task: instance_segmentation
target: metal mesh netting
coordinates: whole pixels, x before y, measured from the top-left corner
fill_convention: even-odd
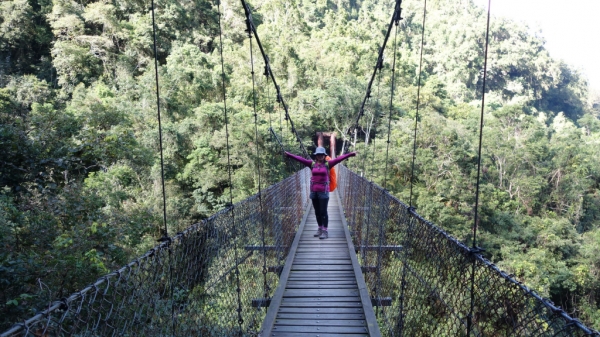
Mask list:
[[[338,188],[348,225],[362,265],[366,283],[376,308],[376,313],[382,334],[389,336],[464,336],[468,334],[474,336],[600,336],[598,332],[590,329],[500,270],[490,262],[442,230],[421,217],[382,188],[350,171],[342,165],[338,165]],[[471,315],[471,288],[474,295],[474,309]]]
[[[4,332],[0,336],[163,336],[167,335],[194,336],[256,336],[266,313],[265,305],[277,286],[279,273],[284,262],[308,201],[309,170],[305,169],[262,191],[262,208],[257,194],[233,206],[233,216],[230,208],[222,211],[174,236],[119,270],[103,276],[94,283],[67,298],[49,304],[46,310]]]

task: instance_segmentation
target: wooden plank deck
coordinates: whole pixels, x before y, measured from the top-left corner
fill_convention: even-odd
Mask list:
[[[313,236],[317,229],[313,207],[309,205],[281,275],[280,284],[276,290],[262,328],[261,337],[296,337],[317,336],[322,337],[337,336],[350,337],[381,336],[378,327],[371,303],[343,214],[337,193],[333,191],[330,195],[328,210],[329,218],[329,238],[322,240]]]

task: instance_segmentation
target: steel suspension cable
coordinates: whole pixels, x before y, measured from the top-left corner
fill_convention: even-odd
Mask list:
[[[367,101],[371,96],[371,88],[375,78],[378,70],[380,69],[383,62],[383,56],[392,28],[394,24],[398,25],[399,20],[401,20],[401,6],[402,0],[396,0],[394,11],[386,32],[383,43],[379,50],[377,62],[374,68],[373,73],[367,86],[367,91],[365,96],[362,102],[354,124],[354,133],[356,134],[360,120],[360,119],[364,114],[364,107]],[[351,130],[349,128],[348,132],[349,134]]]
[[[163,234],[159,241],[167,241],[170,246],[171,240],[168,234],[166,202],[166,194],[164,172],[164,166],[163,143],[161,118],[160,107],[160,94],[158,68],[156,31],[155,14],[155,4],[153,0],[151,2],[152,27],[153,37],[154,64],[155,74],[156,93],[157,103],[157,113],[159,137],[159,147],[161,171],[161,184],[163,200],[163,221],[164,227]],[[173,276],[173,263],[169,263],[168,269],[169,269],[170,296],[171,302],[171,326],[173,335],[176,336],[175,303],[173,296],[174,296]],[[172,251],[169,247],[169,258],[172,259]]]
[[[274,111],[274,104],[272,99],[270,89],[272,88],[268,84],[269,80],[268,71],[265,66],[265,72],[264,74],[266,78],[267,84],[267,106],[268,112],[267,112],[269,120],[270,139],[272,144],[278,141],[275,136],[276,136],[273,127],[273,119],[272,115]],[[271,156],[271,167],[276,167],[279,163],[275,156]],[[273,170],[270,171],[271,174],[270,183],[274,182],[273,177]],[[277,174],[274,176],[278,177],[279,170],[276,170]],[[281,130],[281,124],[280,127]]]
[[[373,178],[372,176],[371,183],[369,186],[369,197],[365,199],[366,206],[368,210],[367,222],[366,237],[365,241],[360,245],[368,246],[370,241],[369,240],[371,223],[371,219],[373,203],[373,193],[374,187],[373,182]],[[377,111],[380,107],[381,90],[380,89],[382,73],[383,66],[383,62],[378,63],[379,67],[378,74],[376,109],[375,109],[376,115],[377,113]],[[375,158],[376,146],[376,137],[377,131],[375,126],[375,132],[372,144],[372,154],[371,169],[371,173],[373,176]],[[361,253],[363,261],[367,261],[366,251],[363,249]],[[367,176],[365,173],[365,179]],[[377,114],[376,116],[374,117],[377,118]]]
[[[258,116],[256,106],[257,102],[256,91],[253,50],[252,36],[252,32],[249,19],[246,17],[247,31],[249,39],[250,61],[251,66],[252,88],[253,110],[254,116],[255,132],[256,154],[257,175],[259,210],[259,217],[263,217],[263,205],[261,185],[261,172],[260,157],[258,133]],[[262,272],[263,276],[263,288],[264,298],[268,298],[269,292],[267,280],[267,274],[266,251],[264,248],[266,246],[265,237],[265,221],[260,220],[262,229],[261,235],[263,250],[262,249],[263,257],[263,268]]]
[[[387,190],[387,173],[389,157],[390,138],[391,132],[391,124],[393,109],[393,101],[395,85],[395,72],[396,58],[397,50],[396,52],[397,44],[398,26],[400,18],[398,18],[395,25],[396,27],[394,39],[393,59],[391,72],[392,71],[391,91],[390,98],[390,109],[388,119],[388,129],[385,162],[384,181],[383,188]],[[398,12],[398,16],[401,14]]]
[[[367,179],[367,166],[366,161],[368,156],[368,152],[371,129],[376,134],[375,127],[376,129],[377,113],[377,105],[379,102],[379,91],[380,93],[379,87],[381,79],[381,67],[378,72],[379,76],[378,75],[377,92],[377,99],[375,103],[369,98],[371,108],[372,116],[370,126],[366,129],[370,132],[365,136],[365,152],[362,158],[362,175]]]
[[[367,148],[368,150],[369,139],[370,135],[365,132],[365,146],[364,155],[362,156],[361,167],[361,176],[366,178],[366,159],[368,156]],[[367,124],[367,131],[370,131],[370,129]],[[373,118],[371,121],[371,128],[372,126]]]
[[[490,10],[491,0],[488,0],[488,14],[487,18],[486,39],[484,62],[483,76],[482,93],[482,101],[480,117],[479,133],[478,156],[478,165],[476,185],[475,204],[474,217],[475,219],[473,229],[473,247],[476,247],[477,243],[478,211],[480,188],[481,160],[482,144],[484,112],[485,108],[485,94],[486,86],[487,68],[488,54],[489,36],[490,14]]]
[[[480,118],[479,133],[478,158],[475,199],[474,222],[473,227],[472,248],[471,250],[472,254],[476,254],[482,251],[477,246],[477,230],[479,219],[478,210],[479,204],[480,184],[481,162],[483,127],[485,104],[485,95],[486,85],[487,69],[488,53],[489,39],[491,4],[491,0],[488,0],[488,4],[485,47],[482,90],[482,98]],[[475,303],[475,274],[476,260],[473,259],[471,275],[471,302],[469,315],[467,321],[467,336],[469,336],[471,332],[473,323],[473,315]]]
[[[265,72],[270,76],[274,86],[277,92],[277,99],[282,105],[284,109],[286,118],[289,122],[291,127],[292,132],[295,136],[305,157],[309,158],[308,153],[296,129],[289,113],[288,108],[284,100],[279,86],[272,72],[270,65],[269,59],[263,48],[256,30],[256,28],[253,22],[252,15],[249,5],[244,1],[246,0],[241,0],[244,9],[247,22],[248,22],[249,28],[253,33],[260,51],[263,57],[265,64]]]
[[[414,129],[413,146],[412,159],[410,181],[410,186],[409,207],[413,209],[413,194],[414,174],[415,162],[416,158],[417,140],[417,135],[419,115],[420,99],[420,95],[422,75],[423,54],[424,46],[424,38],[425,30],[426,16],[427,0],[424,0],[424,5],[422,27],[422,34],[420,50],[419,69],[418,81],[417,94],[416,111]]]
[[[415,209],[412,203],[414,175],[414,171],[416,156],[416,148],[420,101],[420,94],[422,74],[423,53],[424,47],[424,37],[426,24],[427,0],[424,0],[423,10],[422,33],[421,44],[420,49],[419,68],[417,94],[416,111],[414,129],[413,148],[410,181],[410,189],[409,206],[408,210],[410,218],[407,231],[405,235],[403,247],[405,247],[405,252],[410,250],[410,238],[412,238]],[[403,335],[404,325],[405,293],[407,284],[406,279],[407,268],[406,261],[408,258],[407,256],[402,264],[402,271],[400,288],[399,307],[399,313],[400,311],[398,327],[399,325],[400,335]]]
[[[152,19],[153,41],[154,59],[155,77],[157,108],[158,129],[159,133],[159,150],[160,154],[161,176],[161,182],[163,201],[163,223],[164,227],[163,234],[163,238],[168,238],[167,216],[166,211],[166,195],[164,177],[164,164],[162,130],[161,118],[160,105],[160,100],[159,79],[158,70],[157,51],[156,32],[155,15],[154,11],[155,7],[154,0],[152,0],[151,2],[152,10],[151,8]]]
[[[370,230],[371,224],[371,218],[373,203],[372,199],[374,186],[373,187],[373,182],[371,179],[371,183],[369,186],[369,197],[365,199],[365,206],[368,210],[368,214],[366,217],[366,237],[363,242],[358,243],[365,247],[369,245]],[[380,88],[382,73],[383,63],[382,61],[379,65],[377,89],[377,94],[376,107],[375,111],[377,114],[377,109],[380,103]],[[362,249],[360,253],[364,264],[366,264],[367,258],[367,254],[366,250]],[[374,137],[372,147],[373,149],[372,154],[373,158],[371,164],[371,170],[373,170],[373,166],[375,150],[375,134]],[[366,152],[363,158],[368,157]],[[365,173],[365,179],[367,176]]]
[[[229,183],[229,205],[231,212],[234,247],[235,270],[236,288],[238,306],[237,310],[238,314],[238,323],[241,335],[243,334],[242,327],[243,322],[242,315],[241,293],[239,273],[238,245],[237,234],[237,229],[235,221],[235,208],[233,204],[233,196],[232,192],[233,186],[232,181],[231,162],[230,155],[228,117],[227,111],[226,96],[225,75],[224,66],[222,28],[220,6],[220,0],[217,0],[219,31],[220,52],[221,70],[221,77],[223,105],[224,109],[223,109],[225,125],[226,146],[228,179]]]
[[[372,149],[372,156],[370,168],[371,176],[371,181],[375,180],[373,176],[376,148],[377,126],[377,118],[379,117],[381,105],[380,99],[381,97],[381,89],[380,91],[383,65],[381,62],[380,67],[378,74],[378,78],[376,99],[375,108],[375,115],[373,140],[371,145]],[[366,173],[364,177],[367,177]]]
[[[268,112],[267,112],[269,120],[269,129],[273,131],[272,117],[271,115],[273,111],[273,103],[271,99],[270,88],[271,87],[267,85],[267,106]],[[267,84],[268,84],[269,79],[268,74],[268,70],[265,65],[265,72],[264,74],[266,78]]]
[[[401,9],[395,12],[394,23],[395,27],[393,54],[392,69],[391,67],[392,75],[391,87],[388,122],[388,129],[385,162],[384,181],[383,188],[387,190],[387,170],[389,158],[389,153],[391,129],[391,125],[393,110],[393,102],[395,85],[396,69],[397,42],[399,23],[401,19]],[[382,250],[384,231],[383,227],[385,222],[380,222],[378,234],[379,236],[377,254],[376,282],[375,285],[375,296],[380,299],[381,283]],[[381,304],[380,302],[377,310],[380,310]]]

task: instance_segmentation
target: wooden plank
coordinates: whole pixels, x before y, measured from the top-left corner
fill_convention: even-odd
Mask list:
[[[357,290],[357,286],[356,283],[348,284],[324,284],[326,285],[320,284],[309,283],[297,284],[290,284],[290,282],[289,281],[285,289],[353,289]]]
[[[296,281],[320,281],[318,280],[329,281],[341,280],[344,281],[354,281],[354,280],[351,276],[347,276],[347,275],[342,277],[333,275],[335,276],[327,275],[329,276],[309,275],[306,275],[302,276],[295,276],[291,278],[289,278],[289,280]]]
[[[291,332],[274,332],[276,333],[272,333],[270,337],[315,337],[314,333]],[[336,333],[324,333],[320,332],[315,336],[324,337],[340,337],[340,334]],[[343,334],[343,337],[368,337],[368,335],[366,334]]]
[[[342,265],[335,265],[340,269],[338,270],[326,269],[326,266],[321,267],[317,266],[303,265],[293,266],[293,268],[299,268],[297,269],[291,270],[291,273],[296,275],[296,276],[300,275],[325,276],[337,276],[341,277],[346,276],[352,276],[352,269],[346,269],[346,266]],[[309,267],[317,267],[311,270]]]
[[[297,252],[302,253],[309,251],[321,251],[346,252],[347,247],[342,246],[344,245],[332,243],[326,245],[322,243],[318,243],[310,242],[311,243],[306,243],[302,245],[302,246],[298,248]],[[331,239],[326,239],[328,240],[324,240],[322,241],[327,241]]]
[[[288,281],[288,286],[299,287],[303,287],[308,288],[318,286],[333,286],[331,287],[340,286],[352,286],[358,290],[356,281],[348,279],[349,280],[337,281],[329,280],[325,281],[317,280],[299,280]]]
[[[358,296],[359,294],[358,289],[338,289],[340,290],[321,289],[313,290],[315,289],[291,290],[286,290],[284,293],[284,297],[316,297],[320,296],[335,297],[343,297]]]
[[[353,269],[352,265],[349,264],[345,265],[336,264],[334,265],[326,265],[318,264],[320,265],[302,264],[298,265],[297,263],[292,266],[292,271],[326,271],[330,272],[337,271],[352,271]]]
[[[290,276],[295,277],[324,277],[333,278],[337,277],[344,278],[351,278],[354,276],[349,272],[352,271],[347,269],[335,270],[328,270],[324,267],[321,269],[311,270],[307,268],[301,268],[304,267],[310,267],[310,265],[299,265],[297,270],[293,270]],[[332,265],[330,266],[335,267],[344,268],[349,265],[339,265]]]
[[[288,285],[341,285],[356,285],[356,281],[354,280],[344,280],[340,281],[336,280],[331,280],[303,281],[294,281],[288,280]]]
[[[296,270],[291,273],[290,277],[305,278],[339,278],[341,279],[348,278],[352,279],[353,275],[346,270],[335,271],[319,270]]]
[[[342,264],[346,264],[351,266],[351,261],[348,256],[326,257],[325,256],[319,257],[318,256],[311,258],[298,258],[297,256],[294,262],[294,265],[302,264],[303,265],[314,265],[312,266],[321,265],[327,265],[332,264],[337,265]]]
[[[348,260],[350,256],[338,254],[311,254],[309,255],[296,255],[296,259],[298,259],[301,261],[311,261],[315,262],[321,259],[326,260],[332,259],[330,260]]]
[[[312,259],[325,258],[342,258],[349,259],[350,257],[349,253],[347,252],[326,252],[328,253],[320,252],[305,252],[301,253],[297,253],[295,257],[296,258]]]
[[[301,303],[310,302],[316,303],[327,302],[340,302],[338,303],[347,302],[352,302],[352,303],[356,302],[356,304],[360,304],[360,297],[356,296],[332,297],[327,296],[305,297],[295,297],[283,297],[282,302],[289,303],[298,303],[303,302]]]
[[[364,320],[365,316],[361,313],[280,313],[277,315],[277,319],[299,319],[308,320],[306,319],[319,320],[333,319],[340,320]]]
[[[332,257],[312,259],[302,258],[300,260],[297,256],[295,260],[294,259],[294,264],[297,265],[308,264],[306,265],[324,264],[326,265],[331,264],[346,264],[351,265],[351,260],[347,257],[340,257],[336,258]]]
[[[282,301],[280,307],[308,308],[362,308],[363,306],[360,301],[346,302],[327,302],[327,301],[315,303],[316,302],[292,302]]]
[[[301,277],[297,278],[292,278],[288,279],[289,281],[306,282],[311,282],[315,284],[319,281],[335,281],[339,280],[345,282],[355,282],[354,278],[348,277],[343,278],[331,277],[326,278],[312,277],[299,278]]]
[[[349,274],[346,272],[337,272],[337,273],[321,271],[322,272],[316,271],[296,271],[290,275],[290,279],[295,279],[293,278],[299,279],[332,280],[336,280],[338,279],[343,280],[353,280],[353,275]]]
[[[365,324],[364,319],[351,320],[343,319],[276,319],[275,324],[277,326],[302,326],[306,327],[315,326],[340,327],[363,327],[364,329]]]
[[[340,252],[344,252],[347,250],[342,247],[337,248],[329,246],[317,247],[305,247],[303,246],[302,248],[298,248],[297,251],[299,253],[314,253],[319,252],[324,253],[322,252],[333,253]]]
[[[362,307],[350,308],[339,308],[317,307],[313,307],[309,308],[303,307],[280,307],[279,314],[292,313],[298,313],[302,314],[307,313],[321,313],[326,314],[331,313],[362,314],[363,312]]]
[[[326,326],[294,326],[278,325],[274,325],[273,332],[298,332],[311,333],[315,334],[318,333],[330,333],[343,334],[352,333],[357,334],[364,333],[368,333],[367,327],[352,327],[336,326],[332,327]],[[271,334],[268,335],[271,336]]]

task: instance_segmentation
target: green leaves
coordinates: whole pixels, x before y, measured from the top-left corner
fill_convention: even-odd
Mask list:
[[[63,295],[115,268],[154,243],[162,222],[162,199],[151,16],[146,1],[34,1],[0,1],[0,149],[0,223],[0,283],[6,291],[0,298],[4,321],[21,319],[33,299],[38,278]],[[600,129],[598,106],[588,105],[586,84],[577,71],[550,57],[541,38],[530,34],[527,27],[497,18],[492,23],[485,114],[480,205],[479,241],[493,260],[557,302],[580,306],[586,321],[600,321],[597,242],[600,217]],[[217,14],[212,2],[159,0],[155,7],[168,222],[172,233],[226,206],[231,191],[235,202],[257,192],[259,179],[263,188],[286,174],[278,145],[270,137],[269,127],[273,127],[289,150],[298,147],[278,107],[271,81],[262,76],[264,64],[254,43],[253,58],[256,83],[252,82],[248,39],[239,3],[222,4],[224,66],[228,117],[228,135],[225,128]],[[407,201],[413,182],[413,201],[420,214],[467,242],[472,234],[485,23],[484,13],[467,2],[435,1],[429,4],[422,74],[419,70],[422,3],[406,3],[395,49],[386,48],[382,72],[378,75],[361,122],[362,138],[355,144],[360,156],[349,164]],[[390,15],[390,1],[369,0],[358,2],[256,0],[253,4],[258,32],[297,129],[307,145],[316,131],[336,131],[341,139],[353,125]],[[413,128],[419,100],[419,114],[415,168],[412,173]],[[391,117],[391,142],[387,158],[387,120]],[[395,62],[394,97],[390,97],[394,56]],[[257,138],[254,123],[254,97],[256,101]],[[417,98],[417,76],[421,75],[421,89]]]

